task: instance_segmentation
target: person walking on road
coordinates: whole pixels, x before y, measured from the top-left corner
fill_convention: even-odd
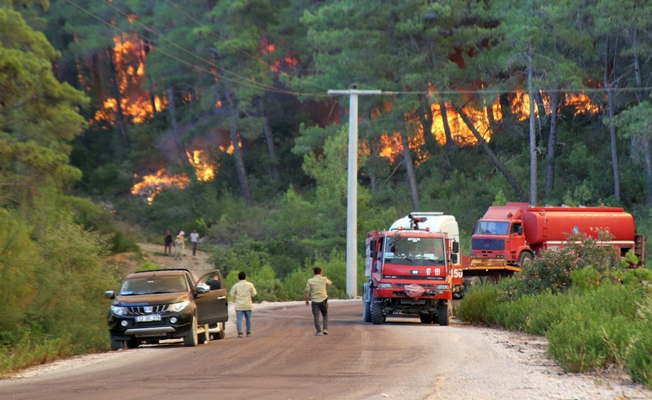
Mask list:
[[[328,296],[326,286],[332,285],[332,282],[327,278],[322,276],[322,270],[318,266],[313,269],[314,277],[308,280],[305,289],[305,298],[306,306],[310,306],[310,301],[312,301],[312,311],[314,318],[314,325],[316,329],[315,336],[320,336],[321,334],[328,335]],[[319,314],[321,313],[323,321],[323,331],[321,328],[319,322]]]
[[[177,236],[180,240],[180,252],[179,259],[183,258],[182,257],[182,256],[186,256],[185,249],[185,233],[184,231],[180,231],[179,235]]]
[[[164,237],[164,254],[167,255],[171,256],[172,254],[172,246],[173,240],[170,229],[168,229]]]
[[[174,242],[174,259],[179,261],[182,257],[183,251],[185,246],[184,245],[183,231],[181,231],[180,234],[175,237]]]
[[[192,246],[192,255],[195,256],[199,237],[199,235],[196,230],[192,230],[194,231],[190,234],[190,239]]]
[[[252,334],[251,329],[251,315],[253,307],[252,301],[252,297],[256,296],[257,292],[253,284],[247,281],[246,281],[246,272],[239,272],[238,276],[239,280],[230,290],[230,295],[235,299],[234,306],[236,313],[236,322],[238,334],[238,338],[243,338],[242,323],[243,315],[246,320],[246,334],[248,338]]]

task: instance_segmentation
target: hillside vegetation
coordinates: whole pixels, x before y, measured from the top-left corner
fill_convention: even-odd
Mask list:
[[[107,349],[105,289],[115,287],[124,273],[115,260],[128,251],[138,261],[137,239],[161,244],[165,231],[199,231],[212,264],[232,282],[236,272],[244,269],[259,288],[260,300],[298,299],[313,266],[321,266],[334,283],[332,297],[344,297],[349,97],[327,95],[328,89],[379,89],[386,94],[359,97],[358,239],[370,230],[387,228],[392,221],[412,211],[442,211],[457,217],[464,252],[468,252],[473,225],[490,204],[526,200],[532,204],[621,206],[634,215],[638,233],[652,238],[652,182],[650,77],[652,6],[644,2],[589,0],[541,1],[458,0],[428,1],[188,0],[147,2],[132,0],[0,0],[0,227],[0,306],[4,311],[0,326],[0,373],[68,355]]]

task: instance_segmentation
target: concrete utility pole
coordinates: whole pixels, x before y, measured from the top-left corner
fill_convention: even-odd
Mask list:
[[[349,122],[348,166],[347,227],[346,266],[346,290],[349,298],[355,298],[357,295],[357,248],[356,244],[357,222],[357,171],[358,127],[358,95],[379,95],[384,94],[379,90],[357,90],[357,85],[351,84],[349,90],[328,90],[328,94],[337,95],[350,95]]]

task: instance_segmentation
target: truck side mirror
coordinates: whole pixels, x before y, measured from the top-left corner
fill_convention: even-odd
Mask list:
[[[458,253],[459,251],[459,242],[455,241],[454,241],[452,245],[452,252],[454,253]]]
[[[458,260],[458,255],[456,254],[451,254],[451,260],[453,264],[457,264]]]

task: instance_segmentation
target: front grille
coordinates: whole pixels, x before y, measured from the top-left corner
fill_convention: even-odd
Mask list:
[[[420,295],[419,297],[423,297],[434,296],[434,291],[430,290],[429,290]],[[405,292],[393,292],[393,296],[398,297],[410,297],[406,295]]]
[[[127,309],[128,315],[138,315],[153,314],[165,312],[168,310],[169,305],[158,305],[154,306],[142,306],[126,307]],[[145,312],[145,307],[151,307],[152,311],[150,312]]]
[[[472,250],[504,250],[505,246],[504,240],[500,239],[494,239],[476,238],[472,240]]]
[[[409,285],[412,283],[396,283],[392,286],[397,287],[403,287],[407,285]],[[432,288],[435,286],[432,284],[419,284],[419,286],[426,288]]]

